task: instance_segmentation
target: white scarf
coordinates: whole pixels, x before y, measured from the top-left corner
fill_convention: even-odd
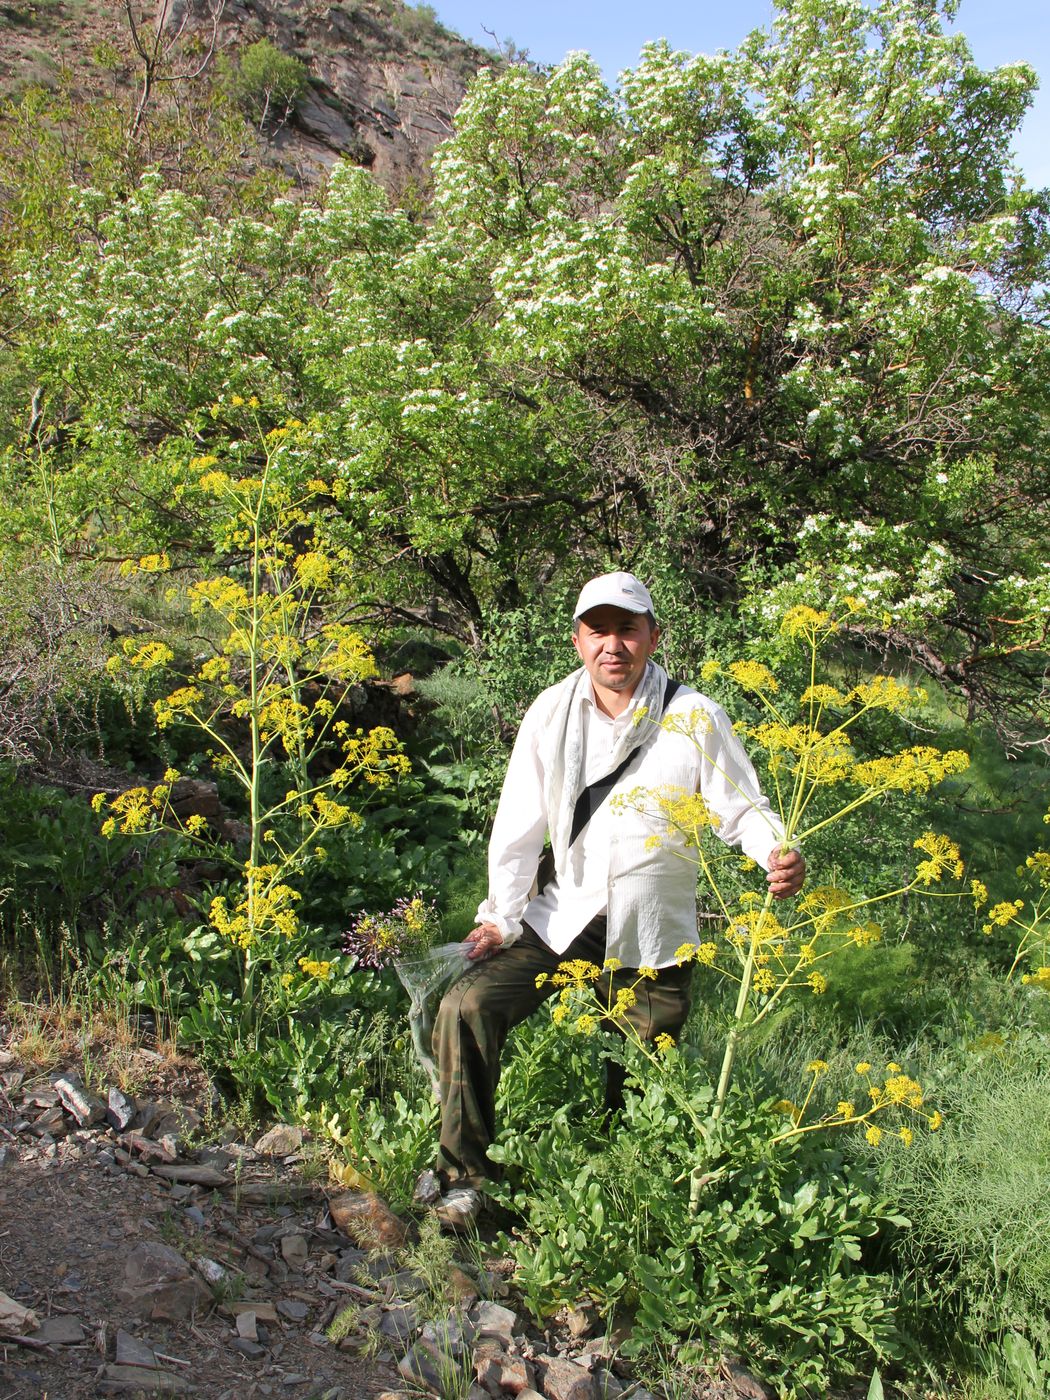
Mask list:
[[[550,760],[547,766],[546,797],[549,830],[557,875],[560,882],[568,869],[569,841],[576,802],[584,787],[583,702],[589,693],[587,671],[582,667],[561,682],[562,692],[549,724]],[[644,707],[650,721],[660,722],[667,676],[662,667],[650,660],[633,698],[640,709]],[[610,758],[608,773],[613,772],[652,732],[650,722],[642,721],[626,726],[617,740]]]

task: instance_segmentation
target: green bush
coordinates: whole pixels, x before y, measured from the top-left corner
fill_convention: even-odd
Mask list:
[[[46,960],[56,952],[60,941],[79,951],[102,948],[102,942],[143,917],[150,907],[170,917],[171,905],[163,903],[177,884],[176,842],[163,834],[144,842],[119,836],[109,841],[100,834],[98,820],[86,799],[26,781],[13,766],[0,765],[0,890],[8,894],[0,909],[0,943],[19,960],[18,944],[31,930],[36,955]]]
[[[777,1380],[782,1396],[821,1393],[871,1355],[897,1356],[901,1343],[893,1309],[895,1286],[890,1277],[869,1272],[863,1262],[864,1243],[896,1225],[869,1164],[849,1162],[835,1147],[809,1137],[771,1147],[768,1140],[776,1130],[771,1112],[738,1093],[708,1144],[701,1143],[681,1106],[683,1096],[703,1114],[714,1096],[708,1069],[684,1056],[674,1056],[662,1075],[645,1069],[614,1130],[606,1134],[600,1114],[580,1108],[577,1093],[552,1112],[545,1102],[568,1072],[565,1062],[584,1055],[583,1079],[599,1103],[597,1039],[569,1042],[542,1029],[528,1030],[506,1075],[502,1110],[512,1118],[490,1154],[506,1168],[499,1198],[522,1216],[515,1240],[506,1242],[517,1260],[516,1280],[535,1315],[542,1317],[588,1292],[608,1318],[629,1316],[634,1324],[628,1351],[643,1355],[683,1341],[696,1359],[709,1358],[723,1347],[744,1355],[754,1369]],[[689,1175],[699,1158],[709,1164],[697,1211],[691,1213]],[[611,1038],[603,1053],[620,1054]]]
[[[268,39],[263,38],[248,46],[241,54],[236,67],[227,76],[227,87],[231,98],[261,131],[274,130],[283,125],[308,86],[309,78],[306,66],[292,55],[283,52]]]
[[[945,1126],[896,1159],[890,1186],[897,1208],[912,1221],[912,1229],[903,1236],[903,1251],[914,1273],[915,1289],[925,1330],[939,1335],[942,1348],[960,1364],[1014,1382],[1016,1395],[1042,1400],[1050,1373],[1050,1253],[1045,1246],[1050,1220],[1050,1069],[1047,1065],[1047,1036],[1030,1032],[1010,1037],[991,1034],[957,1057],[953,1082],[942,1084],[938,1094],[945,1111]]]

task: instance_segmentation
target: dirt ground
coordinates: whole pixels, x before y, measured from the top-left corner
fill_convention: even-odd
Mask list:
[[[10,1143],[0,1173],[0,1289],[34,1310],[40,1319],[73,1313],[82,1323],[86,1339],[76,1345],[52,1345],[39,1352],[16,1344],[0,1345],[0,1400],[73,1400],[105,1393],[97,1379],[121,1327],[151,1345],[167,1371],[191,1381],[194,1395],[215,1400],[238,1400],[277,1395],[316,1400],[333,1392],[343,1400],[368,1400],[398,1386],[394,1367],[355,1357],[322,1342],[313,1329],[330,1309],[329,1301],[309,1288],[284,1287],[277,1296],[300,1294],[310,1307],[306,1321],[295,1324],[270,1324],[271,1343],[264,1358],[249,1361],[230,1346],[236,1337],[233,1320],[215,1310],[186,1324],[144,1322],[120,1295],[127,1252],[141,1240],[162,1240],[185,1253],[202,1253],[221,1260],[229,1254],[229,1241],[208,1227],[220,1210],[240,1232],[250,1234],[269,1215],[264,1211],[239,1212],[227,1202],[208,1208],[204,1230],[195,1229],[172,1200],[169,1188],[156,1178],[109,1175],[93,1162],[23,1161],[16,1145]]]
[[[299,1227],[318,1255],[317,1228],[325,1223],[325,1199],[320,1184],[310,1188],[294,1169],[270,1168],[275,1176],[293,1179],[302,1198],[290,1204],[249,1204],[235,1192],[188,1188],[150,1172],[138,1162],[122,1166],[113,1161],[114,1138],[104,1130],[72,1134],[52,1145],[25,1129],[24,1095],[33,1085],[47,1086],[51,1076],[30,1065],[12,1072],[10,1054],[5,1054],[4,1088],[0,1090],[0,1290],[34,1312],[42,1325],[66,1315],[80,1322],[82,1340],[40,1343],[29,1330],[26,1345],[0,1336],[0,1400],[74,1400],[102,1394],[191,1394],[204,1400],[252,1400],[256,1397],[283,1396],[304,1400],[367,1400],[400,1386],[393,1356],[361,1357],[330,1344],[324,1331],[349,1298],[339,1283],[311,1261],[302,1271],[260,1266],[245,1247],[260,1229]],[[133,1299],[122,1296],[128,1253],[143,1241],[163,1242],[189,1261],[212,1259],[227,1273],[226,1303],[198,1311],[190,1322],[147,1321]],[[197,1066],[153,1054],[147,1096],[200,1106],[210,1088]],[[138,1341],[151,1347],[161,1369],[152,1388],[132,1388],[107,1376],[121,1330],[124,1350]],[[238,1300],[254,1298],[285,1307],[291,1315],[267,1319],[256,1357],[241,1354],[233,1309]]]

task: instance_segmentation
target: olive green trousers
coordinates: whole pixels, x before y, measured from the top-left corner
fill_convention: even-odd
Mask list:
[[[579,958],[602,966],[606,956],[606,918],[601,916],[590,923],[563,954],[554,954],[526,924],[519,940],[469,969],[444,996],[435,1023],[433,1044],[439,1070],[441,1101],[441,1132],[437,1166],[445,1182],[476,1186],[498,1174],[486,1153],[496,1134],[495,1103],[503,1050],[510,1030],[531,1015],[542,1003],[561,989],[548,980],[560,963]],[[637,970],[604,971],[595,988],[602,1005],[614,1002],[618,987],[635,985],[636,1001],[622,1017],[644,1041],[665,1033],[677,1038],[687,1018],[690,1004],[691,965],[660,970],[655,979],[638,979]],[[611,1062],[607,1066],[606,1109],[612,1112],[623,1105],[624,1068]],[[540,974],[548,974],[543,986],[535,985]]]

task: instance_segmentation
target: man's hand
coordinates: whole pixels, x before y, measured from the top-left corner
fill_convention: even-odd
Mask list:
[[[474,946],[466,953],[469,959],[480,959],[485,958],[496,952],[503,944],[503,936],[495,925],[488,923],[484,923],[475,928],[467,937],[465,942]]]
[[[782,851],[781,846],[775,846],[770,854],[768,865],[767,883],[774,897],[778,899],[786,898],[798,893],[804,883],[806,872],[806,862],[800,851],[794,850]]]

